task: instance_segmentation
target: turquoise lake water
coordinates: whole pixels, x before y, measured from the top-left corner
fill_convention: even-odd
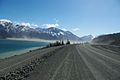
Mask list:
[[[29,48],[40,47],[46,46],[48,43],[46,42],[40,42],[30,41],[16,40],[10,40],[4,39],[0,39],[0,54],[4,54],[3,53],[15,51],[27,49]]]

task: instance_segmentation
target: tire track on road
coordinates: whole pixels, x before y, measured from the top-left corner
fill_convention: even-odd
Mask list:
[[[83,72],[81,72],[81,74],[82,76],[81,75],[82,79],[80,80],[96,80],[96,79],[92,72],[90,67],[88,66],[88,62],[87,61],[80,51],[79,51],[77,47],[78,47],[77,45],[75,49],[76,51],[76,52],[78,55],[80,59],[79,67],[80,66],[81,66],[81,70],[83,70]],[[85,54],[85,53],[84,52],[84,54]]]
[[[112,59],[111,61],[111,58],[105,56],[105,58],[103,54],[98,52],[99,51],[95,51],[90,48],[86,45],[82,46],[85,48],[87,52],[85,53],[87,54],[86,57],[88,54],[89,57],[87,58],[89,58],[91,62],[89,63],[92,63],[95,67],[96,68],[97,68],[100,73],[106,78],[104,79],[112,80],[116,79],[115,78],[120,76],[119,74],[120,74],[119,70],[120,72],[119,68],[120,70],[120,66],[119,63],[118,63]],[[112,68],[112,65],[117,66],[119,67],[117,68]],[[98,65],[100,66],[97,66]]]
[[[87,53],[82,51],[87,50],[83,48],[78,45],[77,44],[76,48],[79,54],[82,58],[88,67],[95,78],[97,80],[105,80],[105,79],[101,74],[90,62],[89,58],[86,56],[82,54],[86,54]],[[80,48],[80,49],[79,50],[79,48]]]
[[[114,55],[108,55],[109,53],[101,50],[99,49],[95,50],[94,48],[87,46],[89,45],[85,46],[84,44],[84,47],[88,50],[92,52],[102,56],[110,60],[114,61],[118,63],[120,63],[120,60],[119,62],[120,57],[117,57],[119,56],[112,54]],[[87,47],[88,48],[86,48],[86,47]],[[116,58],[117,58],[117,59],[116,60]]]
[[[60,69],[63,65],[64,63],[68,58],[70,54],[68,53],[65,58],[60,64],[56,70],[51,78],[51,79],[48,80],[55,80],[55,78]]]

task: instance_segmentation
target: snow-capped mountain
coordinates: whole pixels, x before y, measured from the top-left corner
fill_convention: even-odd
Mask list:
[[[0,24],[4,25],[3,26],[7,23],[13,23],[9,20],[5,19],[0,19]]]
[[[10,20],[3,19],[1,20],[0,21],[0,38],[14,37],[17,38],[15,37],[19,38],[17,37],[21,38],[25,37],[32,38],[37,38],[51,40],[65,40],[67,39],[75,41],[79,41],[81,39],[72,33],[68,31],[64,31],[60,29],[54,27],[48,28],[41,28],[37,27],[39,28],[34,28],[30,25],[26,25],[25,23],[23,24],[15,24],[10,21]]]
[[[0,20],[0,38],[4,38],[11,35],[13,32],[14,34],[15,29],[13,23],[9,20],[4,19]]]
[[[53,27],[45,29],[43,31],[53,36],[54,37],[56,37],[58,39],[64,40],[68,39],[78,41],[80,38],[75,35],[72,33],[68,31],[64,31],[60,29]]]

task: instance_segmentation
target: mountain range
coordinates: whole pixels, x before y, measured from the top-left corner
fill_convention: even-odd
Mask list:
[[[58,28],[53,27],[47,28],[42,28],[38,27],[36,28],[29,25],[19,24],[15,24],[9,20],[3,19],[5,20],[0,20],[0,38],[35,38],[49,40],[66,40],[68,39],[74,41],[89,41],[93,38],[92,35],[85,36],[80,38],[81,37],[76,36],[76,35],[69,31],[65,31]]]

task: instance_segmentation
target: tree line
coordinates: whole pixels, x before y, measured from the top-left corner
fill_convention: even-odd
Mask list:
[[[46,47],[52,47],[57,46],[66,45],[70,44],[70,40],[67,40],[66,44],[63,40],[59,40],[61,41],[57,41],[53,43],[49,43]]]

